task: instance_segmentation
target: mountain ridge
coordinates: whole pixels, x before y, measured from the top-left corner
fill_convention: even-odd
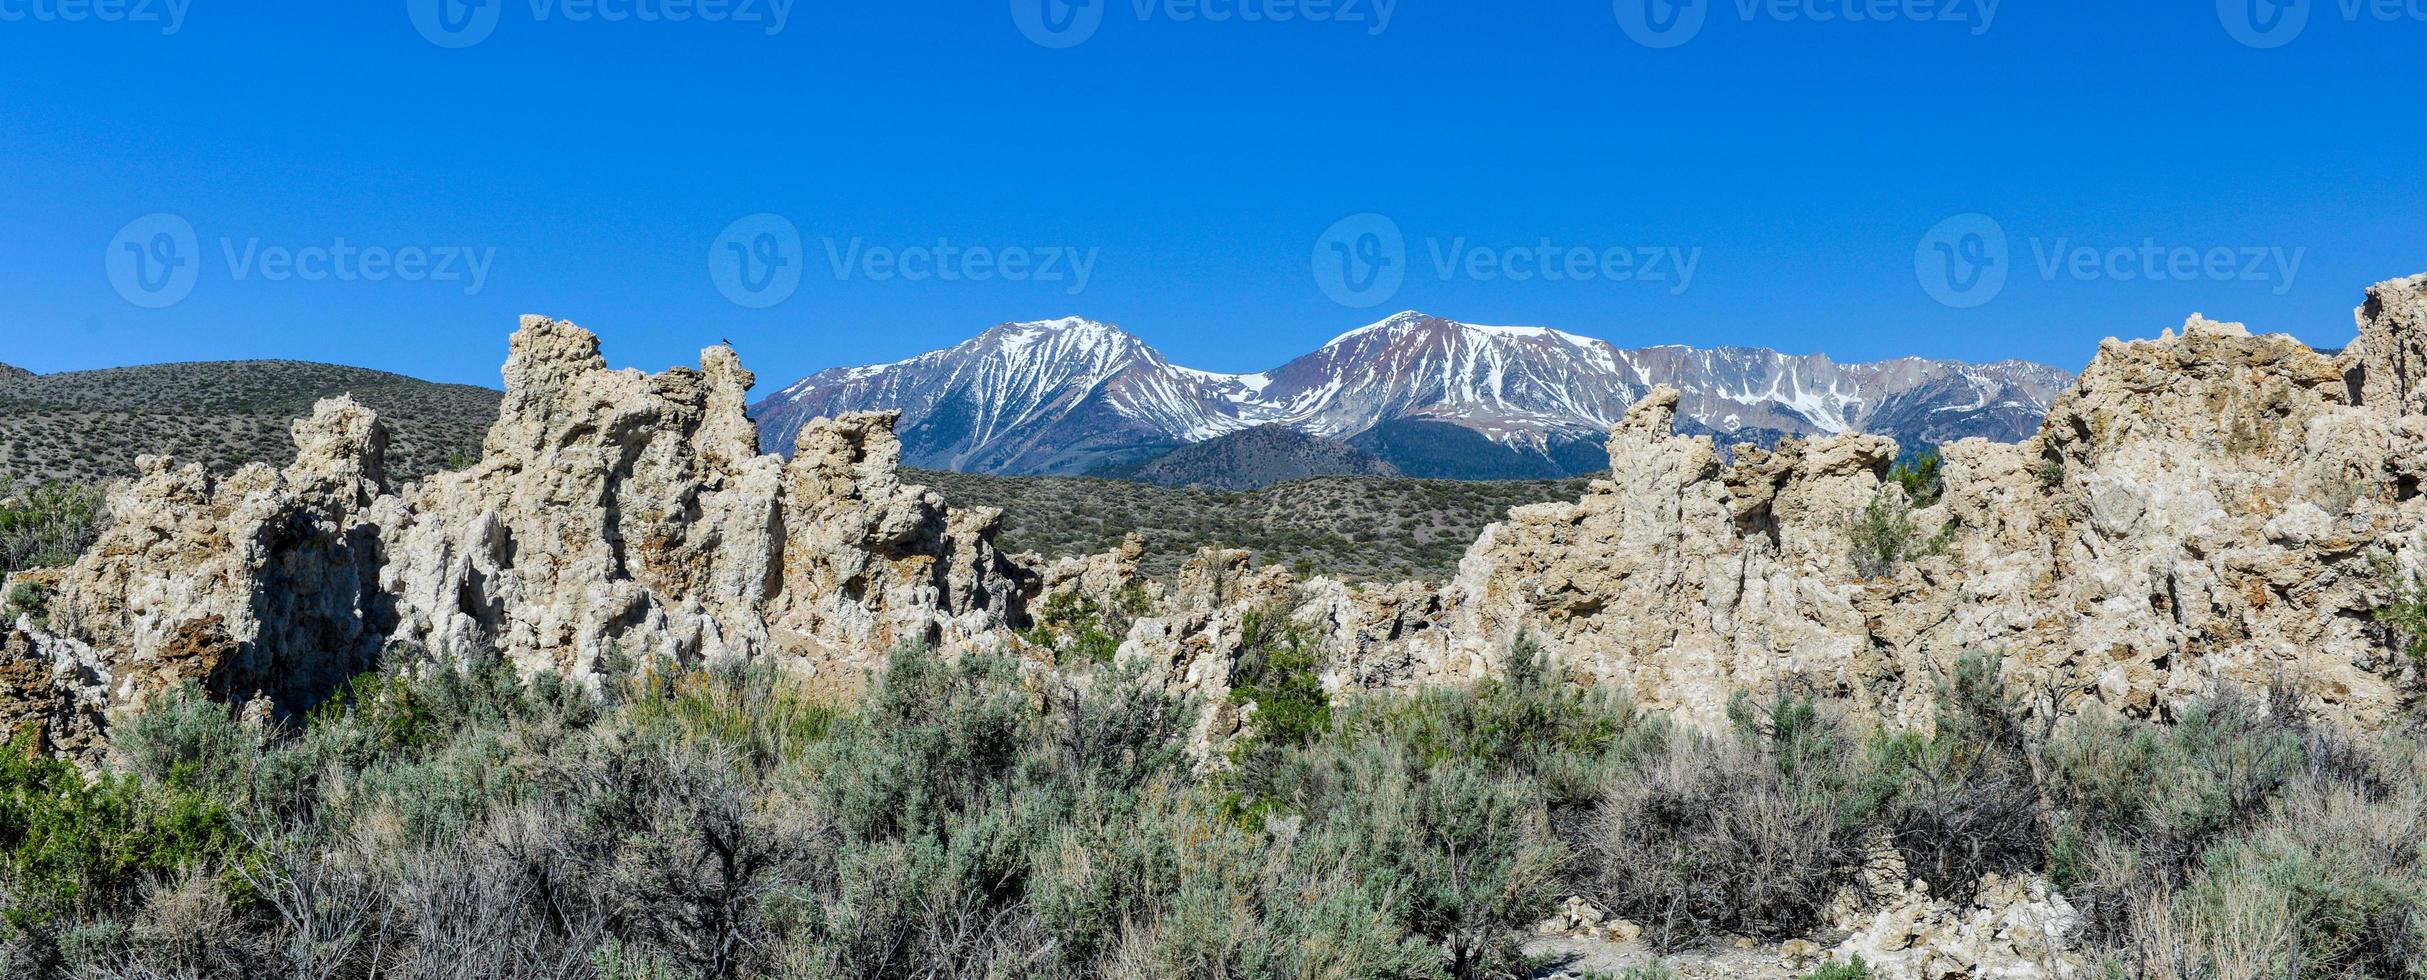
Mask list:
[[[803,378],[752,405],[766,450],[784,453],[808,420],[856,410],[899,410],[906,464],[928,468],[1005,474],[1070,475],[1114,469],[1255,426],[1277,425],[1374,453],[1412,477],[1555,477],[1590,471],[1607,461],[1600,443],[1628,407],[1660,384],[1681,389],[1681,429],[1769,447],[1782,438],[1864,431],[1935,444],[1975,435],[2010,442],[2027,436],[2073,375],[2056,368],[2015,359],[1981,363],[1911,357],[1841,364],[1825,354],[1790,355],[1766,348],[1669,345],[1633,348],[1546,327],[1479,325],[1408,311],[1337,335],[1317,349],[1264,372],[1226,373],[1182,367],[1118,325],[1076,317],[998,324],[959,344],[888,364],[833,368]]]

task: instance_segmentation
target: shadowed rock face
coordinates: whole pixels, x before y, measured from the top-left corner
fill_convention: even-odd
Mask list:
[[[1677,436],[1679,395],[1656,389],[1612,428],[1610,474],[1577,502],[1520,507],[1477,540],[1449,585],[1350,586],[1252,566],[1247,553],[1207,549],[1166,586],[1137,575],[1138,549],[1051,563],[999,553],[992,509],[953,509],[928,489],[900,482],[893,413],[852,413],[803,426],[792,459],[759,455],[743,399],[753,380],[728,348],[660,374],[606,370],[593,334],[534,316],[511,339],[505,400],[478,465],[399,489],[386,482],[383,427],[361,406],[333,399],[294,426],[297,460],[282,471],[254,465],[220,480],[155,458],[109,498],[115,524],[74,567],[26,577],[56,589],[47,626],[21,619],[0,641],[0,722],[40,725],[56,749],[97,751],[106,713],[185,681],[272,712],[300,711],[383,658],[503,658],[522,669],[591,678],[611,652],[692,662],[760,657],[846,683],[902,642],[1050,655],[1017,636],[1032,605],[1064,593],[1145,605],[1121,652],[1156,669],[1173,690],[1211,695],[1201,737],[1219,741],[1238,727],[1223,698],[1250,612],[1284,610],[1325,645],[1333,687],[1378,688],[1461,682],[1498,669],[1519,632],[1533,636],[1577,682],[1621,685],[1646,705],[1716,724],[1731,693],[1794,684],[1887,719],[1924,723],[1946,670],[1973,649],[2002,654],[2006,676],[2051,715],[2094,702],[2154,715],[2225,686],[2288,685],[2309,711],[2361,727],[2385,721],[2419,673],[2369,614],[2421,571],[2427,459],[2427,276],[2375,286],[2360,313],[2360,342],[2331,359],[2292,340],[2194,317],[2181,336],[2106,344],[2034,438],[2017,446],[1970,439],[1947,446],[1944,497],[1910,513],[1915,546],[1905,560],[1864,568],[1849,531],[1874,502],[1907,507],[1887,472],[1899,449],[1884,436],[1850,435],[1722,452],[1707,436]]]

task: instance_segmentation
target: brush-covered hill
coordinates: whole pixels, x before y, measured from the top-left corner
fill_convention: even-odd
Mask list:
[[[1145,461],[1102,470],[1090,475],[1131,480],[1166,487],[1197,487],[1215,490],[1252,490],[1294,480],[1328,476],[1400,476],[1392,465],[1351,445],[1274,425],[1265,425],[1185,446]]]
[[[260,360],[163,364],[43,375],[0,369],[0,477],[23,482],[54,480],[95,483],[134,475],[137,455],[169,454],[225,472],[252,461],[284,466],[295,457],[288,426],[321,399],[345,393],[378,412],[392,429],[388,458],[392,478],[413,480],[442,468],[452,455],[478,455],[482,436],[496,417],[500,393],[485,388],[434,383],[362,368],[293,361]]]
[[[1482,481],[1424,480],[1394,477],[1326,477],[1292,481],[1246,492],[1164,487],[1100,478],[1003,476],[923,470],[904,472],[904,479],[934,487],[956,506],[994,506],[1005,511],[1001,543],[1012,551],[1035,551],[1051,557],[1113,550],[1132,529],[1146,537],[1145,572],[1166,577],[1201,546],[1240,547],[1256,552],[1256,562],[1358,579],[1446,579],[1481,531],[1516,506],[1577,498],[1590,480]]]

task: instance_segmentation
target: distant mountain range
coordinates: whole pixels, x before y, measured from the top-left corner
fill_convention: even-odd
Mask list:
[[[1773,443],[1783,437],[1862,431],[1892,435],[1909,446],[1976,436],[2012,442],[2030,435],[2071,374],[2023,360],[1982,364],[1914,358],[1854,364],[1757,348],[1669,346],[1633,349],[1541,327],[1481,326],[1408,311],[1341,335],[1319,349],[1266,372],[1230,375],[1182,367],[1117,326],[1079,318],[1002,324],[956,346],[890,364],[827,370],[789,385],[752,407],[766,449],[786,452],[809,419],[854,410],[898,408],[907,466],[1001,474],[1134,474],[1174,450],[1271,425],[1344,444],[1411,477],[1546,478],[1593,472],[1606,466],[1606,429],[1656,384],[1682,390],[1680,428],[1736,442]],[[1300,445],[1290,450],[1303,460],[1329,458],[1355,472],[1373,471],[1366,460]],[[1239,447],[1224,447],[1215,457],[1237,461]]]

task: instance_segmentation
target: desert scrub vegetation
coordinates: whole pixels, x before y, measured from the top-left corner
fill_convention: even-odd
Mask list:
[[[366,369],[292,361],[236,361],[168,364],[43,375],[0,375],[0,478],[97,484],[133,476],[138,454],[167,454],[224,473],[253,461],[281,467],[294,459],[290,422],[310,414],[317,400],[346,393],[377,411],[390,428],[389,472],[396,479],[418,479],[442,468],[454,453],[477,455],[485,429],[495,420],[500,393],[478,387],[437,384]]]
[[[23,569],[71,564],[100,533],[104,522],[102,493],[89,487],[58,483],[26,486],[0,476],[0,577]]]
[[[2427,671],[2427,597],[2414,579],[2403,571],[2390,555],[2373,556],[2374,567],[2381,587],[2389,597],[2389,601],[2371,609],[2372,618],[2393,644],[2403,651],[2415,667]]]
[[[7,906],[43,911],[7,919],[1,973],[14,977],[949,977],[1507,976],[1519,968],[1515,937],[1548,906],[1558,849],[1527,782],[1470,759],[1422,760],[1387,740],[1294,745],[1283,775],[1246,785],[1284,801],[1258,822],[1227,803],[1238,789],[1201,773],[1188,747],[1194,711],[1116,664],[1070,680],[1026,672],[1010,659],[904,651],[847,707],[767,669],[621,666],[593,692],[545,674],[524,681],[502,665],[399,668],[360,679],[293,730],[269,731],[190,691],[162,699],[118,729],[115,764],[96,785],[167,813],[201,812],[203,829],[146,849],[159,859],[77,873],[99,883],[56,900],[51,866],[10,861],[0,871]],[[7,811],[76,841],[72,868],[106,864],[144,819],[90,819],[59,788],[83,784],[65,764],[46,763],[42,782],[10,781]]]
[[[1892,467],[1888,478],[1903,489],[1906,498],[1915,507],[1926,507],[1935,504],[1944,495],[1943,456],[1936,447],[1925,447],[1908,459]]]
[[[1035,617],[1036,624],[1022,636],[1039,647],[1054,651],[1057,661],[1075,657],[1079,662],[1111,662],[1131,626],[1150,611],[1151,601],[1142,584],[1131,583],[1117,592],[1109,606],[1094,598],[1072,592],[1058,593],[1045,601]]]
[[[957,505],[997,506],[1005,511],[1001,542],[1011,551],[1035,551],[1050,557],[1114,551],[1133,530],[1145,537],[1144,571],[1166,579],[1202,546],[1238,547],[1255,551],[1258,564],[1283,565],[1299,572],[1371,580],[1446,579],[1485,526],[1504,519],[1510,507],[1581,498],[1589,480],[1469,481],[1372,477],[1329,477],[1292,481],[1253,491],[1232,492],[1166,487],[1097,478],[1007,476],[906,470],[904,479],[935,487]]]
[[[292,728],[267,728],[187,690],[120,722],[112,764],[94,776],[10,750],[0,762],[0,973],[12,977],[670,977],[1523,977],[1540,969],[1521,944],[1564,896],[1579,895],[1640,924],[1661,951],[1742,934],[1777,940],[1811,934],[1832,894],[1854,882],[1871,848],[1893,847],[1936,894],[1960,897],[1987,873],[2049,873],[2089,913],[2091,949],[2117,977],[2404,977],[2422,955],[2427,748],[2413,735],[2360,744],[2305,725],[2275,702],[2239,694],[2200,704],[2173,724],[2089,714],[2052,727],[2027,719],[1985,656],[1951,667],[1926,730],[1858,725],[1792,688],[1739,696],[1722,731],[1693,732],[1608,691],[1574,684],[1527,642],[1508,652],[1503,675],[1471,686],[1392,695],[1324,690],[1312,648],[1278,622],[1260,623],[1234,680],[1247,725],[1213,760],[1190,748],[1201,705],[1174,700],[1122,663],[1055,675],[999,657],[901,651],[848,703],[767,667],[686,668],[616,660],[593,688],[491,664],[399,666],[361,678]]]
[[[1915,514],[1938,501],[1943,494],[1940,457],[1934,449],[1919,455],[1914,461],[1895,465],[1881,489],[1846,525],[1851,558],[1858,575],[1867,579],[1887,578],[1906,562],[1943,551],[1953,540],[1956,525],[1950,522],[1936,528],[1925,527]]]

